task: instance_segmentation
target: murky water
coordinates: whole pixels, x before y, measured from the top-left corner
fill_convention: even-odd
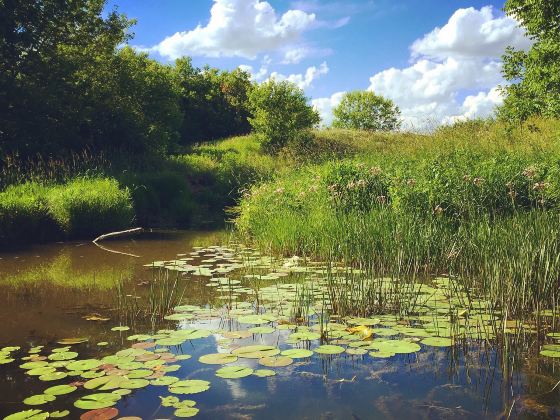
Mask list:
[[[134,340],[126,340],[132,334],[148,334],[157,341],[157,330],[192,329],[209,332],[204,337],[169,346],[170,360],[177,370],[166,373],[181,380],[208,380],[211,386],[207,391],[185,395],[169,393],[167,386],[145,385],[122,397],[116,404],[120,416],[137,416],[144,419],[174,418],[175,408],[162,406],[160,397],[171,396],[196,401],[196,418],[336,419],[403,418],[553,418],[560,414],[560,386],[554,388],[560,379],[560,364],[553,359],[528,354],[513,365],[504,361],[503,352],[495,350],[491,342],[474,342],[448,347],[423,347],[421,351],[381,358],[343,353],[331,355],[315,354],[311,357],[296,359],[286,367],[261,367],[256,359],[239,359],[238,365],[253,369],[272,369],[276,376],[260,378],[252,375],[236,379],[217,378],[216,371],[224,366],[199,363],[199,356],[228,352],[247,345],[262,344],[283,350],[290,349],[288,329],[273,328],[271,333],[259,333],[232,340],[226,333],[256,327],[224,315],[221,305],[227,301],[227,287],[207,287],[209,276],[172,272],[162,281],[163,272],[144,266],[154,261],[188,258],[194,247],[220,244],[228,238],[222,233],[174,232],[144,234],[133,239],[105,242],[106,251],[88,243],[52,244],[10,254],[0,254],[0,346],[20,346],[12,353],[16,361],[0,365],[0,418],[22,410],[70,410],[68,418],[77,419],[84,411],[73,406],[74,401],[89,393],[81,388],[88,379],[77,376],[46,382],[20,368],[31,347],[43,346],[38,353],[46,356],[61,345],[56,342],[62,338],[83,337],[89,339],[86,343],[70,346],[83,359],[99,359],[130,347]],[[174,302],[201,307],[204,315],[178,321],[169,321],[142,316],[150,305],[162,304],[153,296],[162,291],[152,286],[159,281],[175,286],[176,294],[167,298]],[[48,386],[75,383],[79,390],[41,405],[31,406],[21,403],[25,398],[42,393]],[[318,348],[319,339],[298,343],[296,348]],[[199,256],[198,265],[220,263],[209,256]],[[239,289],[235,294],[254,304],[255,297]],[[131,326],[129,331],[110,331],[117,325]],[[255,283],[242,280],[239,287],[254,287]],[[110,320],[106,321],[87,321],[88,315]],[[188,360],[176,360],[175,355],[192,355]],[[283,283],[293,281],[291,274],[277,281]],[[266,285],[274,284],[274,279],[268,279]]]

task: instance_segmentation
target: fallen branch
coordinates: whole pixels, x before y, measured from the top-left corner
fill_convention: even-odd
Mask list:
[[[140,256],[138,255],[128,253],[120,251],[118,251],[107,248],[96,242],[93,242],[96,246],[105,251],[117,254],[124,255],[137,258],[140,258]]]
[[[140,228],[135,228],[123,231],[113,232],[101,235],[93,240],[93,243],[97,244],[98,241],[103,240],[109,238],[121,236],[130,234],[139,233],[143,231],[143,228],[139,227]]]

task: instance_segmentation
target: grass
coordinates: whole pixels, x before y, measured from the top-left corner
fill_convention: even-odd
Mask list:
[[[64,238],[93,238],[98,234],[128,227],[133,221],[132,202],[128,190],[122,189],[114,179],[104,178],[77,178],[67,183],[59,185],[44,185],[34,182],[10,186],[0,193],[0,247],[11,248],[19,244],[24,244],[30,241],[39,242]]]
[[[334,265],[340,262],[364,270],[370,279],[390,277],[404,283],[413,282],[428,276],[450,275],[459,280],[465,290],[478,290],[489,296],[491,308],[509,316],[518,316],[544,308],[555,309],[559,302],[558,280],[560,276],[560,147],[559,143],[560,123],[553,121],[533,121],[531,127],[509,131],[499,125],[486,122],[471,122],[438,130],[430,135],[410,134],[371,134],[329,130],[318,134],[315,161],[284,173],[270,182],[254,186],[240,202],[236,224],[240,231],[260,248],[272,253],[294,254],[323,259]],[[373,313],[380,310],[377,290],[370,290],[361,302],[353,301],[347,289],[334,290],[340,305],[350,310]]]

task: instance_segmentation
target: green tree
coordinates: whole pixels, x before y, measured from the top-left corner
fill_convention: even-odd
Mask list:
[[[334,117],[333,126],[339,128],[354,129],[374,131],[388,131],[400,128],[400,110],[392,101],[381,96],[377,95],[370,91],[353,91],[345,93],[338,107],[334,108],[333,113]]]
[[[248,95],[251,85],[249,74],[240,70],[224,71],[208,67],[200,69],[193,66],[191,58],[186,57],[176,60],[175,70],[179,85],[181,109],[183,120],[181,131],[181,143],[186,145],[198,141],[208,140],[243,134],[247,134],[251,130],[247,119],[249,115],[248,104]]]
[[[504,9],[507,14],[517,19],[534,43],[528,52],[508,48],[503,58],[504,63],[503,74],[509,84],[502,89],[506,96],[503,106],[499,110],[499,115],[503,118],[510,121],[524,121],[532,115],[536,115],[548,117],[560,117],[560,0],[507,0]]]
[[[127,29],[134,23],[113,11],[103,18],[104,0],[0,0],[0,150],[6,152],[18,152],[24,155],[56,150],[62,147],[78,148],[91,142],[90,133],[81,132],[88,123],[81,118],[84,107],[83,99],[90,93],[83,90],[84,80],[90,73],[85,70],[112,59],[116,46],[128,40]]]
[[[274,153],[278,151],[287,144],[296,140],[308,130],[320,122],[319,114],[309,105],[305,93],[294,84],[287,81],[279,82],[272,79],[257,85],[249,93],[249,104],[252,115],[248,120],[258,136],[264,149]]]

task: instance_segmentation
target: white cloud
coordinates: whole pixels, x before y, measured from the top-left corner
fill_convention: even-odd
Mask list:
[[[330,126],[332,122],[333,118],[332,111],[335,107],[339,105],[345,92],[337,92],[330,96],[331,97],[313,99],[312,102],[313,107],[316,109],[320,116],[322,121],[322,124],[326,126]]]
[[[268,68],[271,62],[265,59],[262,64],[259,70],[257,72],[251,65],[240,65],[239,68],[251,74],[251,79],[254,81],[260,82],[265,80],[274,79],[278,81],[289,81],[297,85],[299,88],[304,89],[311,87],[313,82],[319,77],[328,73],[329,69],[327,63],[325,62],[318,66],[311,66],[306,69],[305,73],[301,73],[286,75],[276,72],[269,73]]]
[[[301,89],[305,89],[312,86],[313,81],[329,72],[329,69],[326,62],[323,62],[319,67],[313,66],[308,68],[304,74],[291,74],[287,76],[273,71],[270,75],[270,79],[274,79],[278,81],[282,81],[286,80],[295,84]]]
[[[503,82],[501,71],[502,64],[500,60],[506,45],[511,45],[517,48],[526,48],[531,44],[515,21],[508,17],[494,17],[492,7],[485,7],[480,10],[472,8],[457,10],[445,26],[436,29],[417,41],[411,47],[413,62],[410,66],[402,69],[392,68],[372,75],[368,89],[391,99],[400,107],[405,124],[416,128],[430,124],[446,123],[459,119],[489,116],[502,99],[496,86]],[[458,99],[464,92],[479,91],[478,96],[468,96],[462,102]]]
[[[214,57],[230,57],[237,56],[253,59],[260,53],[271,51],[287,46],[297,41],[305,30],[310,28],[315,20],[315,14],[293,9],[288,11],[279,17],[273,8],[268,2],[259,0],[214,0],[209,21],[206,26],[199,25],[193,30],[176,33],[168,37],[151,49],[166,58],[173,59],[186,55]]]
[[[285,52],[284,57],[283,64],[297,64],[304,58],[309,54],[309,49],[305,47],[294,47],[296,48],[291,48]]]
[[[452,15],[447,24],[440,28],[436,28],[431,32],[412,44],[411,49],[413,57],[423,56],[438,59],[449,57],[477,57],[486,58],[499,57],[503,54],[506,47],[511,45],[524,50],[529,47],[531,42],[525,35],[525,31],[521,28],[516,20],[508,16],[500,17],[494,17],[492,6],[487,6],[477,10],[473,8],[459,9]]]

